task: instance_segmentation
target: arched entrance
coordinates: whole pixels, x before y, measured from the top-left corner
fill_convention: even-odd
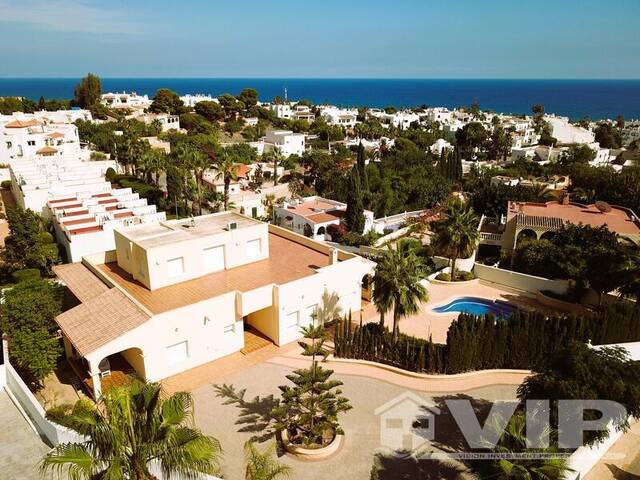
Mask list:
[[[517,245],[523,241],[531,240],[535,240],[538,238],[536,233],[534,230],[530,229],[523,229],[518,233],[516,241],[516,245]]]

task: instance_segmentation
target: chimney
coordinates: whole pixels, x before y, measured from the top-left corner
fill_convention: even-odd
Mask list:
[[[332,247],[329,251],[329,265],[333,265],[338,263],[338,251],[337,249]]]

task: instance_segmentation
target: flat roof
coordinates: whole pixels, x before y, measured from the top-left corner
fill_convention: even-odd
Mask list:
[[[321,213],[326,213],[327,210],[334,210],[346,207],[343,203],[335,201],[330,201],[320,198],[315,198],[315,199],[303,201],[297,205],[291,204],[287,205],[286,210],[294,213],[303,217],[307,217]]]
[[[238,229],[250,226],[261,225],[260,221],[231,212],[225,212],[221,214],[215,214],[195,217],[193,227],[190,219],[184,219],[162,222],[158,224],[138,226],[119,231],[123,235],[141,247],[146,249],[209,236],[226,231],[229,223],[235,222]]]
[[[508,219],[522,215],[540,218],[540,226],[552,226],[564,222],[587,225],[594,227],[606,226],[610,231],[626,235],[640,235],[640,225],[632,220],[632,212],[628,209],[612,206],[610,212],[602,212],[593,205],[583,205],[575,203],[563,204],[556,201],[552,201],[545,203],[519,202],[509,202]],[[546,219],[556,219],[556,223],[542,222]],[[526,222],[532,226],[533,222]]]
[[[269,284],[283,284],[315,274],[317,269],[329,265],[329,256],[294,241],[269,232],[269,258],[241,266],[213,273],[194,279],[154,290],[150,290],[139,282],[114,262],[97,266],[106,277],[119,286],[152,313],[157,314],[179,308],[234,291],[246,292]]]

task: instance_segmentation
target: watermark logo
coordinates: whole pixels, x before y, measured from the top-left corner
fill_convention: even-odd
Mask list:
[[[438,415],[446,415],[449,425],[453,424],[468,448],[463,452],[445,454],[449,458],[495,459],[497,454],[502,459],[506,455],[513,459],[560,457],[567,457],[567,451],[572,451],[584,446],[584,433],[615,429],[628,416],[624,405],[609,400],[560,400],[553,403],[554,413],[550,400],[529,400],[524,403],[520,416],[523,451],[508,453],[500,452],[499,443],[520,407],[516,401],[486,403],[482,421],[478,416],[478,410],[470,398],[447,398],[437,405],[415,393],[407,391],[387,402],[375,410],[375,415],[379,417],[380,431],[380,446],[402,454],[421,452],[420,456],[436,457],[441,454],[426,447],[443,439],[437,439]],[[551,447],[552,417],[557,418],[557,434],[555,446],[564,453],[551,453],[545,450]],[[440,432],[444,438],[450,432]]]

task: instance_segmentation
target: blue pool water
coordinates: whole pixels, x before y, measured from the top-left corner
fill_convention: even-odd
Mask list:
[[[509,317],[514,313],[515,307],[502,303],[498,303],[494,301],[475,297],[459,297],[447,304],[433,309],[434,312],[440,313],[461,312],[477,315],[493,314],[494,316]]]

